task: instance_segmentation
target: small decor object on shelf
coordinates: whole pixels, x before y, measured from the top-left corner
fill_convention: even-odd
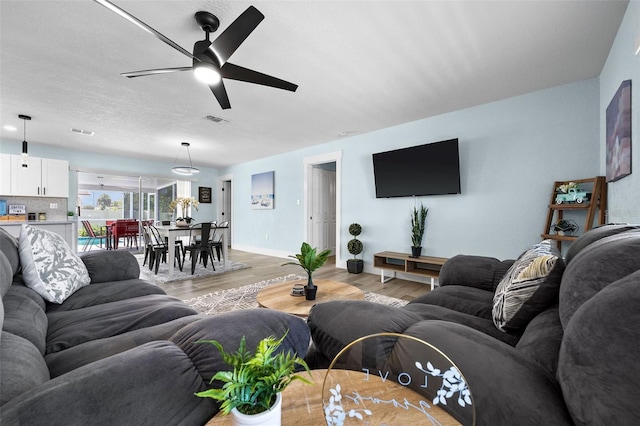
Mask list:
[[[347,269],[349,273],[360,274],[363,270],[363,260],[356,258],[358,254],[362,253],[363,249],[363,243],[356,237],[361,234],[362,228],[358,223],[352,223],[349,227],[349,232],[354,238],[350,240],[347,244],[347,248],[350,254],[352,254],[355,258],[347,260]]]
[[[317,286],[315,286],[312,280],[312,275],[314,271],[323,266],[332,252],[328,249],[324,250],[317,254],[317,248],[313,248],[307,243],[303,241],[301,248],[301,254],[287,256],[298,260],[298,262],[289,262],[282,264],[282,266],[289,265],[296,265],[301,267],[308,273],[308,284],[304,287],[305,291],[306,300],[315,300],[317,291]]]
[[[562,219],[556,222],[553,227],[553,231],[559,236],[563,236],[567,235],[568,236],[572,235],[579,230],[579,227],[575,221]]]
[[[421,203],[419,210],[415,205],[413,211],[411,218],[411,225],[412,253],[411,257],[420,257],[422,249],[422,243],[425,230],[426,219],[427,217],[428,209]]]
[[[210,389],[195,394],[200,397],[207,397],[222,402],[220,408],[223,416],[232,413],[235,425],[281,425],[281,393],[294,379],[309,384],[313,383],[301,375],[295,374],[297,365],[303,368],[311,375],[308,365],[303,359],[290,352],[276,352],[288,333],[284,334],[280,339],[270,336],[260,341],[256,348],[254,353],[247,351],[245,335],[242,337],[237,351],[233,353],[227,353],[219,342],[214,340],[203,340],[196,343],[208,343],[214,345],[220,353],[224,362],[234,369],[231,371],[219,371],[212,378],[210,384],[217,380],[225,384],[219,389]],[[256,416],[260,417],[260,421],[256,423]]]
[[[581,189],[580,185],[574,182],[568,182],[570,183],[563,184],[556,188],[556,198],[555,200],[556,204],[569,203],[576,203],[580,204],[586,201],[589,201],[591,197],[591,193]]]
[[[190,215],[191,215],[191,207],[198,211],[199,202],[193,197],[179,197],[171,202],[169,205],[169,209],[173,212],[179,208],[181,216],[176,218],[176,226],[189,226],[193,219]]]

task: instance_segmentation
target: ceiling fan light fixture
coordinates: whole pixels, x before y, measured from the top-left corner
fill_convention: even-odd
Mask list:
[[[196,62],[193,67],[193,71],[196,78],[200,81],[209,85],[217,84],[221,81],[221,77],[219,73],[211,63],[200,61],[202,62]]]
[[[181,142],[181,146],[186,148],[189,161],[189,165],[177,165],[172,168],[172,172],[179,175],[184,176],[190,176],[199,173],[199,169],[193,166],[190,154],[189,148],[190,144],[187,142]],[[177,162],[178,157],[175,161]]]

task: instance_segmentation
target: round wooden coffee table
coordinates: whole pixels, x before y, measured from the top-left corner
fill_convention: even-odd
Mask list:
[[[262,307],[273,309],[293,314],[299,316],[308,316],[310,310],[315,304],[333,300],[364,300],[364,292],[354,286],[337,281],[320,279],[313,282],[318,288],[315,300],[308,300],[303,296],[292,296],[290,293],[294,285],[298,283],[306,284],[306,280],[288,281],[282,283],[270,285],[258,292],[257,297],[258,304]]]
[[[344,391],[357,389],[360,394],[369,396],[366,400],[359,401],[356,407],[361,409],[366,408],[373,411],[371,417],[365,415],[364,421],[347,421],[348,424],[382,424],[439,424],[443,426],[452,426],[461,424],[438,406],[432,405],[427,411],[417,404],[407,409],[406,403],[421,398],[408,388],[388,380],[383,382],[374,378],[368,379],[363,372],[340,370],[330,374],[341,383]],[[323,383],[328,370],[311,370],[313,384],[309,385],[297,380],[293,381],[283,392],[281,426],[317,426],[326,425],[323,407]],[[231,416],[224,416],[219,412],[205,426],[232,425]],[[301,371],[299,374],[309,380],[309,374]],[[345,397],[344,402],[349,401],[349,397]]]

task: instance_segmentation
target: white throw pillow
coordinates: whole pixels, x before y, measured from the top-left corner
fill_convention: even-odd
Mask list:
[[[43,229],[28,225],[22,225],[19,240],[19,250],[23,279],[26,286],[34,290],[47,301],[60,304],[81,287],[90,284],[90,276],[82,260],[74,253],[66,242],[60,235]]]

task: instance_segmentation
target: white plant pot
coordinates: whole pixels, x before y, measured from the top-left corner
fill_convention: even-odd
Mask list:
[[[281,393],[277,393],[276,403],[272,406],[270,410],[257,414],[253,415],[242,414],[235,407],[231,412],[234,426],[253,426],[257,425],[264,426],[281,426],[281,406],[282,398]]]

